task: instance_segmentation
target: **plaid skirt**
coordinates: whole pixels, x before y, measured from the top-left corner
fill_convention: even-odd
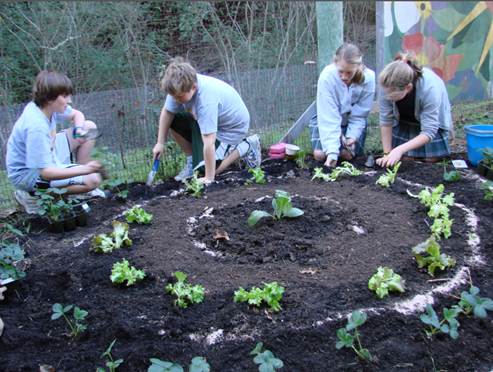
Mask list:
[[[404,156],[419,158],[446,157],[450,155],[450,150],[448,138],[448,131],[443,129],[439,129],[435,137],[432,141],[417,149],[411,150],[404,154]],[[419,123],[404,121],[400,121],[398,126],[393,127],[392,147],[394,148],[418,136],[421,132],[421,127]]]

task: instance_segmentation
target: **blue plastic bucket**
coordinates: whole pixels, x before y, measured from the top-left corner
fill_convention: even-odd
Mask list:
[[[485,148],[493,149],[493,125],[479,125],[468,125],[464,126],[466,137],[467,146],[468,158],[470,162],[473,166],[478,166],[479,161],[483,159],[483,155],[482,153]]]

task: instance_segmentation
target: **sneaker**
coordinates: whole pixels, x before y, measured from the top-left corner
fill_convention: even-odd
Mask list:
[[[182,181],[193,176],[193,166],[191,156],[188,160],[188,157],[184,167],[180,172],[180,173],[173,178],[177,181]]]
[[[94,197],[98,197],[105,198],[107,197],[106,193],[102,190],[98,188],[95,188],[95,189],[87,193],[89,196]]]
[[[259,138],[257,134],[250,136],[245,141],[249,143],[249,148],[243,158],[249,168],[256,168],[260,166],[261,162],[261,147]]]
[[[27,192],[23,190],[18,189],[14,191],[14,196],[19,205],[24,208],[25,212],[29,214],[38,214],[42,210],[41,209],[37,204],[37,200],[39,200],[39,198],[35,196],[32,196]]]

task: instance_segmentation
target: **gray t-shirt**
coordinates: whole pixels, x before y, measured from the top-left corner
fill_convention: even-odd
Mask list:
[[[57,162],[55,158],[55,154],[52,150],[54,143],[54,139],[51,134],[56,128],[56,124],[62,122],[72,113],[72,109],[69,105],[63,114],[54,113],[50,121],[46,116],[34,102],[30,102],[26,106],[14,126],[7,144],[6,165],[9,180],[18,188],[28,191],[32,190],[39,176],[40,169],[56,166]]]
[[[172,113],[176,113],[182,111],[190,112],[196,119],[198,123],[202,134],[207,134],[216,133],[218,140],[229,145],[235,145],[241,142],[246,136],[249,128],[250,116],[246,106],[239,94],[232,86],[218,79],[200,74],[197,74],[197,91],[191,100],[185,104],[181,104],[174,100],[172,96],[168,94],[165,103],[165,109]]]

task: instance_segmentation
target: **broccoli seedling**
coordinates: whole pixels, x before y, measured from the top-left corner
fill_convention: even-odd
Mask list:
[[[114,263],[111,274],[110,278],[113,283],[122,283],[127,281],[127,286],[133,285],[138,281],[143,280],[145,276],[145,272],[143,270],[139,270],[129,264],[129,263],[126,259],[122,259],[122,261]]]
[[[455,259],[446,254],[440,253],[440,246],[432,235],[430,238],[412,248],[412,251],[414,255],[419,268],[423,268],[426,267],[430,275],[434,277],[435,269],[444,270],[448,267],[453,267],[456,263]]]
[[[378,267],[377,272],[370,279],[368,283],[368,288],[371,290],[376,292],[378,298],[382,299],[383,298],[393,291],[404,293],[405,289],[404,282],[400,275],[396,274],[391,268],[385,267]]]
[[[261,184],[266,184],[265,173],[260,167],[255,167],[257,168],[251,168],[247,171],[252,174],[252,177],[246,181],[246,184],[250,184],[254,183]]]
[[[113,372],[125,361],[122,359],[114,360],[112,356],[111,351],[116,341],[116,339],[114,339],[105,352],[101,354],[101,358],[106,358],[106,367],[108,367],[109,371],[109,372]],[[105,368],[98,367],[96,371],[97,372],[105,372]]]
[[[167,361],[163,361],[157,358],[150,358],[151,365],[148,369],[148,372],[185,372],[182,366],[176,363]],[[210,372],[210,366],[204,357],[197,357],[199,356],[193,358],[189,367],[189,372]]]
[[[174,301],[174,305],[183,308],[187,308],[191,304],[199,303],[203,301],[205,291],[203,286],[199,285],[192,286],[192,285],[186,282],[187,276],[184,272],[176,271],[174,274],[177,280],[175,284],[168,284],[165,289],[169,293],[177,297]]]
[[[258,342],[255,347],[250,353],[250,355],[255,355],[253,360],[255,364],[259,365],[259,372],[274,372],[275,370],[283,368],[284,364],[282,360],[278,358],[269,350],[265,349],[263,350],[263,342]]]
[[[460,324],[456,319],[460,311],[460,308],[456,306],[450,309],[446,308],[443,309],[443,313],[444,319],[440,321],[435,311],[429,303],[426,307],[426,313],[420,316],[420,320],[424,323],[430,326],[425,332],[428,337],[431,337],[438,332],[441,332],[449,335],[452,339],[458,339],[458,328]]]
[[[194,172],[193,177],[190,178],[190,181],[186,180],[183,181],[186,187],[186,191],[193,196],[197,198],[199,198],[204,188],[204,187],[203,183],[199,181],[198,172]]]
[[[24,251],[17,243],[11,243],[7,244],[3,243],[0,246],[0,279],[4,280],[9,278],[16,279],[21,279],[26,276],[25,272],[20,269],[16,267],[16,262],[23,260],[25,255]]]
[[[280,303],[282,299],[285,288],[277,284],[277,282],[273,282],[269,283],[264,283],[264,287],[261,289],[257,287],[253,287],[249,292],[241,287],[236,291],[234,293],[234,302],[248,302],[249,305],[253,305],[259,307],[264,302],[268,305],[271,311],[277,312],[282,309]]]
[[[359,333],[358,328],[366,322],[367,318],[366,313],[359,311],[355,311],[351,313],[346,326],[337,330],[336,334],[339,341],[337,341],[336,346],[338,350],[344,347],[352,349],[361,359],[370,361],[373,359],[371,354],[368,349],[362,347]],[[354,330],[354,334],[349,332]]]
[[[399,168],[400,168],[401,162],[397,162],[392,168],[387,168],[386,173],[381,175],[378,179],[377,178],[376,184],[386,188],[390,187],[395,181],[396,176]]]
[[[85,319],[88,315],[88,311],[79,308],[79,307],[72,305],[63,306],[63,305],[59,303],[55,303],[52,307],[53,312],[51,316],[51,320],[56,320],[63,316],[70,329],[70,334],[72,337],[76,337],[87,329],[87,327],[85,323]],[[68,314],[73,308],[73,320],[70,319]]]
[[[463,312],[467,315],[473,313],[475,317],[482,318],[487,318],[487,311],[493,311],[493,300],[489,298],[485,297],[481,297],[478,295],[480,291],[477,287],[471,285],[469,292],[463,291],[461,294],[461,300],[459,301],[459,305]]]
[[[148,213],[142,208],[138,206],[135,206],[130,209],[124,212],[124,214],[128,223],[149,224],[150,224],[153,218],[152,214]]]
[[[260,210],[254,210],[250,215],[247,222],[249,226],[254,226],[262,218],[266,217],[270,217],[276,220],[280,220],[283,218],[295,218],[300,216],[304,214],[304,213],[301,209],[292,207],[291,199],[290,195],[286,191],[280,190],[276,190],[274,199],[272,201],[272,206],[274,210],[274,214],[273,215],[267,212]]]

